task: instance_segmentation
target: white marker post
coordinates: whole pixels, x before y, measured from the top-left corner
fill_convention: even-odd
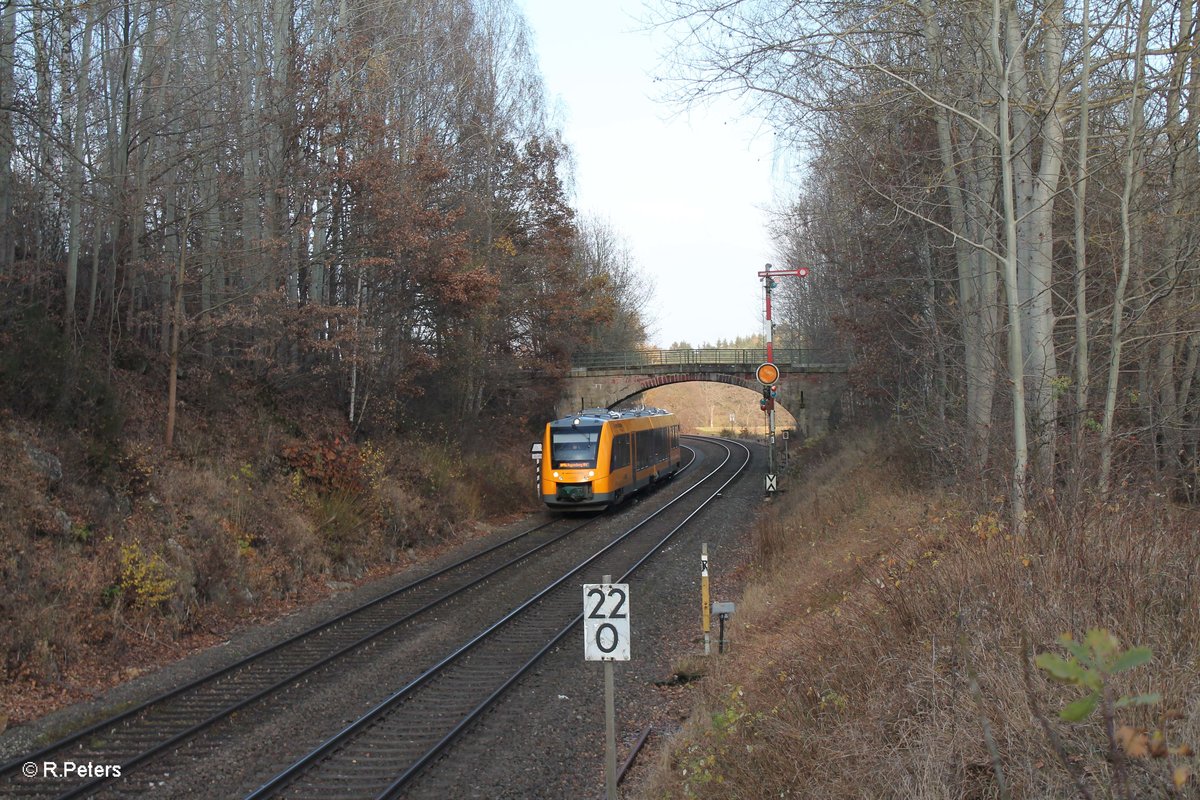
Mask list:
[[[604,575],[602,584],[585,584],[583,588],[584,612],[585,660],[604,662],[606,733],[606,800],[617,800],[615,725],[615,699],[613,661],[630,661],[630,619],[629,584],[611,584],[611,575]]]
[[[541,463],[543,455],[543,444],[540,442],[534,442],[531,447],[531,457],[535,464],[535,496],[540,500],[542,495],[541,482]]]

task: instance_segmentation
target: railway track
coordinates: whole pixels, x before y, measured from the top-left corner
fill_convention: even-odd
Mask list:
[[[535,526],[401,586],[374,599],[210,673],[148,699],[0,766],[0,796],[24,798],[71,798],[88,796],[117,781],[127,781],[142,765],[184,743],[247,708],[324,669],[342,665],[382,639],[419,625],[422,618],[457,596],[549,548],[599,519],[555,519]],[[42,764],[104,764],[106,774],[57,778],[45,775]],[[31,776],[28,764],[40,767]]]
[[[598,581],[601,573],[621,576],[613,580],[621,583],[649,559],[744,470],[750,459],[749,449],[737,442],[723,443],[726,459],[707,476],[660,510],[641,521],[575,565],[485,629],[250,794],[246,800],[274,797],[319,798],[395,797],[512,686],[579,623],[579,584]],[[664,533],[648,538],[634,535],[654,520]]]
[[[602,520],[613,520],[614,514],[586,519],[558,519],[529,529],[387,593],[371,601],[218,670],[105,719],[37,751],[0,766],[0,795],[32,798],[107,795],[153,794],[155,783],[141,775],[149,765],[167,763],[203,749],[191,747],[198,740],[221,739],[239,724],[239,715],[307,681],[331,683],[337,678],[325,677],[334,669],[349,675],[394,640],[412,638],[427,617],[452,615],[447,606],[480,584],[503,585],[508,570],[535,563],[559,561],[585,544],[571,534]],[[26,763],[65,762],[120,765],[120,777],[111,774],[72,780],[23,775]],[[521,641],[522,652],[543,634],[535,623],[510,621],[512,614],[491,627],[505,630],[504,641]],[[461,681],[487,681],[462,668],[481,659],[473,653],[485,653],[479,643],[455,650],[440,661],[457,664]],[[442,685],[444,667],[423,669],[424,661],[411,666],[409,675],[399,674],[407,686]],[[277,784],[274,778],[260,790],[267,796],[287,784],[293,794],[300,791],[290,777]],[[362,796],[371,792],[356,779],[342,796]],[[539,601],[542,605],[560,604],[548,588]],[[616,541],[591,558],[622,551]],[[677,514],[681,498],[655,515]],[[585,566],[562,575],[557,584],[560,588]],[[437,719],[449,719],[450,711],[434,714]],[[391,717],[390,712],[376,708],[379,717]],[[227,726],[202,737],[223,723]],[[337,744],[326,751],[336,755]],[[622,570],[606,567],[617,575]],[[494,637],[495,632],[475,638]]]

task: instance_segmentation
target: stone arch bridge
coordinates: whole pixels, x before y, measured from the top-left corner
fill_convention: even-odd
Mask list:
[[[691,381],[712,381],[744,387],[758,393],[763,388],[754,375],[758,366],[767,361],[766,349],[691,349],[687,350],[657,350],[580,354],[574,357],[556,411],[561,418],[584,408],[611,408],[648,389],[675,383]],[[773,361],[780,370],[776,403],[794,416],[804,435],[819,435],[837,426],[846,385],[846,363],[814,349],[773,348]]]

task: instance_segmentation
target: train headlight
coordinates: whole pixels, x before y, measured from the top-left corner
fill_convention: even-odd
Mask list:
[[[590,470],[588,474],[589,478],[596,476],[594,470],[591,471]]]
[[[558,471],[552,471],[552,476],[556,479],[560,478],[560,475]]]

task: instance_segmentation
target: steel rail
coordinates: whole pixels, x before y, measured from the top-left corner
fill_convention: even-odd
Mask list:
[[[88,736],[132,717],[160,702],[168,700],[204,684],[218,679],[242,667],[326,629],[362,611],[386,601],[403,592],[407,591],[553,524],[559,520],[550,520],[447,566],[413,581],[370,601],[313,626],[292,636],[261,649],[241,659],[212,672],[203,675],[163,693],[156,695],[125,711],[102,720],[51,743],[31,753],[0,766],[0,777],[4,777],[15,771],[26,762],[37,760],[46,755],[75,743]]]
[[[377,720],[385,716],[401,702],[496,632],[609,551],[626,541],[638,530],[661,514],[669,510],[720,472],[732,457],[731,449],[722,443],[727,456],[710,474],[682,492],[669,503],[651,514],[593,554],[585,559],[450,654],[380,702],[360,717],[247,796],[247,800],[269,797],[286,787],[341,745],[347,743]],[[461,720],[454,728],[418,759],[379,796],[388,796],[413,777],[550,649],[558,643],[582,618],[579,614],[530,659]],[[742,473],[749,462],[749,449],[740,443],[734,443],[745,451],[746,458],[733,475],[706,498],[674,528],[637,560],[622,577],[628,576],[659,550],[679,530],[723,491],[725,487]]]
[[[644,728],[639,736],[632,746],[630,751],[620,766],[617,771],[617,780],[618,786],[623,781],[626,775],[633,765],[637,756],[653,731],[655,727],[653,723]]]
[[[203,687],[213,685],[236,671],[250,668],[263,659],[327,631],[352,618],[465,566],[563,520],[550,520],[523,531],[390,591],[209,673],[154,696],[127,710],[99,721],[0,767],[0,777],[8,777],[27,762],[41,763],[49,755],[63,751],[89,737],[127,722],[153,709]],[[274,692],[335,659],[383,635],[404,622],[536,552],[594,522],[594,518],[569,527],[566,531],[519,555],[481,577],[437,598],[411,614],[369,634],[249,696],[122,762],[122,776],[128,775],[127,770],[181,742],[246,706]],[[57,796],[62,800],[79,796],[115,779],[99,778],[67,790]]]
[[[187,693],[218,685],[221,680],[240,670],[249,670],[265,658],[333,629],[350,619],[513,544],[564,519],[557,518],[525,530],[390,591],[220,668],[146,700],[131,708],[97,722],[0,767],[0,778],[10,776],[17,767],[29,762],[40,762],[47,756],[67,749],[89,737],[129,722],[172,701],[185,699]],[[120,761],[121,777],[99,777],[66,789],[53,788],[49,791],[59,800],[83,796],[115,781],[127,778],[136,767],[222,721],[238,711],[276,692],[315,671],[363,647],[438,605],[493,577],[500,572],[556,543],[598,519],[594,517],[574,525],[469,581],[438,596],[416,609],[355,639],[318,659],[288,672],[285,676],[221,708],[196,722]],[[18,783],[19,788],[41,796],[36,784]],[[695,452],[685,447],[693,456],[679,471],[684,473],[695,461]]]
[[[501,697],[503,693],[574,629],[583,619],[582,611],[531,658],[515,672],[497,689],[476,707],[433,747],[383,791],[376,796],[375,800],[385,800],[393,797],[433,759],[459,736],[480,716]],[[720,495],[731,482],[740,476],[751,460],[749,449],[741,442],[733,442],[746,451],[746,459],[731,476],[639,559],[613,583],[623,583],[641,566],[654,555],[680,530],[694,517]],[[727,457],[708,477],[714,476],[733,456],[726,446]],[[688,492],[702,485],[702,481],[689,488]],[[558,582],[578,572],[581,566]]]
[[[340,658],[372,642],[435,607],[483,582],[540,550],[559,541],[590,522],[590,519],[520,554],[469,582],[452,589],[412,611],[309,664],[251,695],[223,708],[186,729],[121,763],[122,777],[126,777],[133,768],[210,727],[256,701],[271,694]],[[70,800],[82,796],[118,779],[105,776],[80,785],[59,796],[56,800]]]

